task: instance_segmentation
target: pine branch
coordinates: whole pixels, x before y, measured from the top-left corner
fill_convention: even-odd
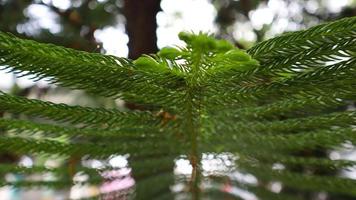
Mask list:
[[[156,128],[151,128],[147,127],[143,128],[124,128],[108,129],[86,128],[77,128],[47,124],[31,122],[24,120],[0,119],[0,128],[5,131],[9,131],[9,134],[22,135],[26,136],[26,137],[38,134],[42,137],[49,137],[49,138],[66,136],[71,139],[96,139],[102,141],[112,142],[112,138],[122,142],[133,140],[148,139],[148,138],[153,139],[158,137],[162,138],[162,132]]]
[[[283,35],[260,43],[248,50],[248,53],[254,57],[262,56],[268,56],[272,54],[277,54],[277,52],[283,53],[282,49],[287,49],[291,46],[304,43],[308,43],[316,41],[321,40],[326,37],[336,37],[335,35],[342,37],[342,35],[350,31],[352,32],[355,30],[356,18],[345,18],[334,22],[328,23],[323,24],[315,26],[307,30],[297,31],[292,33],[288,33]],[[304,48],[301,44],[299,48]]]
[[[353,110],[348,112],[339,112],[323,115],[312,116],[300,118],[287,119],[282,121],[276,120],[272,121],[260,122],[256,121],[252,122],[238,122],[238,117],[234,119],[225,119],[225,121],[219,123],[226,124],[231,124],[228,126],[224,126],[215,130],[215,132],[221,132],[225,134],[251,133],[264,135],[271,134],[293,134],[304,131],[316,131],[324,129],[335,129],[345,127],[350,127],[356,123],[356,114]]]
[[[175,101],[175,97],[179,96],[178,88],[184,86],[184,81],[179,73],[168,68],[148,68],[144,66],[135,66],[130,60],[111,56],[106,56],[94,53],[88,53],[48,44],[43,44],[28,40],[21,39],[0,32],[0,64],[12,71],[16,73],[20,73],[20,76],[29,75],[34,76],[36,80],[47,78],[50,82],[59,84],[62,86],[77,89],[83,89],[87,91],[98,95],[120,97],[129,100],[137,101],[139,99],[131,99],[131,96],[137,97],[144,95],[147,103],[158,104],[154,101],[159,99],[159,96],[164,95],[168,98],[172,96],[171,101]]]
[[[281,116],[291,118],[301,117],[306,116],[313,115],[317,115],[323,112],[333,111],[340,107],[348,105],[348,100],[352,100],[352,94],[344,95],[343,92],[336,93],[332,96],[324,94],[317,96],[309,95],[305,98],[299,98],[297,97],[293,99],[282,100],[274,102],[267,102],[262,105],[249,106],[235,109],[231,111],[231,108],[227,109],[225,108],[226,112],[224,112],[227,118],[235,118],[241,120],[259,120],[263,121],[268,120],[279,119]],[[219,115],[222,108],[220,107],[214,108],[209,109],[213,116]]]
[[[338,194],[343,194],[351,196],[355,196],[355,191],[349,189],[355,187],[356,181],[354,180],[344,178],[327,176],[315,176],[300,174],[295,172],[291,172],[283,170],[272,170],[271,168],[263,167],[257,167],[249,165],[244,166],[240,162],[240,166],[245,170],[252,173],[256,176],[261,180],[266,181],[279,181],[283,184],[290,187],[302,190],[313,191],[325,191]]]
[[[181,150],[177,148],[176,143],[174,146],[174,141],[167,141],[163,140],[161,144],[159,144],[155,141],[150,141],[143,143],[137,142],[133,142],[126,144],[117,145],[113,146],[108,144],[99,144],[95,142],[86,142],[66,143],[48,139],[42,139],[42,140],[26,138],[14,137],[4,137],[0,139],[0,149],[3,151],[8,151],[13,152],[19,154],[34,154],[39,155],[44,154],[51,155],[59,155],[68,156],[72,155],[79,156],[86,156],[92,158],[103,158],[105,159],[114,154],[126,154],[128,153],[134,157],[148,157],[161,156],[162,154],[161,149],[165,149],[165,154],[171,154],[175,155],[179,154]],[[137,151],[138,148],[141,151]]]
[[[93,108],[77,106],[69,106],[65,104],[55,104],[50,102],[46,102],[34,99],[31,100],[26,98],[13,96],[2,92],[0,92],[0,109],[3,111],[7,111],[15,113],[20,113],[29,115],[34,116],[38,116],[57,121],[64,122],[68,122],[74,124],[80,124],[82,123],[87,126],[109,127],[113,126],[135,124],[151,124],[153,125],[159,123],[159,120],[155,120],[150,113],[144,112],[122,112],[115,110],[109,110],[101,108]]]

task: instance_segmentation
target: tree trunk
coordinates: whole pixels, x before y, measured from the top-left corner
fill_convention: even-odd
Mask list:
[[[133,59],[137,58],[143,54],[148,54],[157,52],[158,49],[156,44],[157,42],[156,30],[157,28],[156,16],[160,10],[160,4],[161,0],[125,0],[124,8],[124,12],[126,19],[126,29],[129,39],[128,47],[129,49],[129,58]]]
[[[131,59],[135,59],[139,57],[143,54],[149,54],[158,52],[157,43],[157,39],[156,32],[157,26],[156,17],[157,13],[161,10],[160,6],[161,0],[124,0],[124,12],[126,19],[126,31],[128,35],[129,39],[128,45],[129,51],[128,57]],[[128,108],[134,110],[145,110],[145,108],[139,105],[135,104],[131,102],[126,102],[125,105]]]
[[[161,10],[160,5],[161,0],[124,0],[124,12],[126,19],[126,29],[129,39],[128,47],[129,49],[129,53],[128,57],[131,59],[135,59],[139,57],[143,54],[149,54],[158,52],[157,43],[157,39],[156,32],[157,26],[156,17],[157,13]],[[137,184],[136,183],[135,190],[136,199],[157,199],[161,194],[170,194],[170,185],[174,185],[174,179],[172,175],[168,184],[163,188],[156,189],[155,185],[150,186],[152,188],[146,188],[149,186]],[[138,158],[130,157],[129,161],[133,164],[132,175],[137,182],[143,177],[139,177],[134,173],[139,170],[135,168],[133,163],[141,161],[143,159],[148,159],[146,158]],[[132,110],[144,110],[148,109],[143,106],[130,102],[125,102],[126,107]],[[173,157],[172,160],[172,173],[173,175],[174,164]],[[158,172],[153,168],[151,174],[153,175]]]

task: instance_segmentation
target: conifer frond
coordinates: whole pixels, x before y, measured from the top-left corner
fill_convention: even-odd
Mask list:
[[[237,116],[231,119],[225,118],[225,121],[220,123],[227,124],[231,124],[233,125],[223,127],[215,131],[227,133],[239,132],[244,133],[252,133],[264,135],[271,134],[295,134],[299,132],[306,131],[315,131],[321,129],[335,129],[343,127],[349,127],[356,124],[356,112],[352,111],[345,112],[337,112],[329,114],[323,115],[312,116],[300,118],[288,119],[281,121],[277,120],[273,121],[267,121],[261,122],[257,121],[247,122],[235,122],[239,120],[239,117]]]
[[[54,83],[111,97],[117,97],[147,106],[147,111],[123,111],[58,104],[14,96],[0,92],[0,110],[10,113],[17,113],[52,120],[47,124],[33,119],[9,119],[10,115],[0,120],[0,128],[4,133],[0,140],[0,151],[20,154],[51,154],[84,159],[107,159],[116,155],[127,155],[128,164],[135,182],[133,199],[169,199],[178,198],[199,200],[206,197],[220,199],[224,198],[239,199],[239,195],[229,190],[238,188],[247,191],[261,199],[303,199],[302,196],[294,196],[292,192],[317,194],[324,191],[328,195],[344,195],[354,199],[356,182],[347,177],[340,177],[339,173],[356,166],[356,162],[342,158],[335,160],[328,154],[344,150],[345,144],[356,145],[355,129],[356,117],[354,109],[356,80],[354,76],[356,69],[356,17],[316,26],[309,29],[283,35],[263,42],[246,51],[239,50],[225,40],[216,40],[209,34],[180,32],[179,37],[187,46],[180,48],[165,47],[155,55],[144,55],[136,60],[86,53],[20,39],[0,32],[0,61],[4,67],[13,71],[33,75],[37,78],[50,78]],[[70,176],[53,182],[17,182],[17,186],[61,186],[74,184]],[[0,167],[0,173],[10,171],[29,174],[48,170],[43,168],[24,169],[11,165]],[[190,172],[179,172],[180,161],[189,163]],[[269,186],[277,181],[280,185],[280,191],[276,193]],[[63,173],[64,169],[47,169],[53,172]],[[249,182],[241,178],[244,174],[253,179]],[[93,173],[93,181],[101,180]],[[77,161],[78,170],[84,167]]]
[[[5,93],[0,91],[0,103],[1,105],[0,110],[15,113],[21,113],[32,116],[37,117],[43,117],[52,120],[63,122],[67,122],[75,124],[84,124],[88,126],[101,126],[105,127],[109,126],[127,124],[143,124],[143,125],[148,123],[155,124],[159,123],[159,120],[154,118],[152,114],[145,112],[139,112],[133,111],[127,112],[123,112],[115,110],[109,110],[101,108],[93,108],[77,106],[69,106],[65,104],[56,104],[49,102],[42,101],[34,99],[28,99],[11,95]]]
[[[0,149],[5,152],[10,151],[19,154],[34,154],[39,155],[43,154],[52,155],[59,155],[68,156],[72,155],[81,156],[88,156],[94,158],[107,158],[111,155],[118,154],[125,154],[130,153],[133,157],[137,157],[142,158],[146,156],[156,157],[162,156],[161,149],[165,149],[165,154],[169,154],[176,155],[182,150],[177,149],[177,144],[174,144],[174,141],[161,141],[164,143],[158,144],[154,141],[147,143],[132,142],[125,145],[116,144],[115,146],[112,145],[94,142],[86,142],[66,143],[50,139],[41,139],[41,140],[19,137],[4,137],[0,139]],[[140,151],[137,151],[137,148],[140,148]],[[173,144],[166,144],[171,143]]]
[[[298,48],[298,43],[300,49],[306,48],[300,44],[307,43],[311,45],[315,44],[317,46],[310,46],[314,49],[321,43],[328,42],[332,42],[334,41],[325,40],[325,37],[335,38],[334,45],[338,45],[337,42],[339,38],[343,38],[346,34],[350,39],[354,40],[355,29],[356,25],[356,18],[345,18],[334,22],[318,25],[307,30],[298,31],[286,34],[260,43],[248,50],[248,53],[254,57],[254,58],[270,56],[271,55],[280,55],[284,53],[290,53],[284,50],[293,47]],[[346,33],[354,33],[350,35],[350,36]],[[346,42],[350,40],[345,40]]]
[[[341,169],[348,170],[354,168],[356,165],[356,161],[348,160],[332,160],[327,158],[309,157],[296,156],[290,155],[276,154],[272,154],[266,155],[266,152],[260,152],[254,151],[256,152],[246,152],[246,157],[257,160],[262,163],[273,165],[273,164],[277,163],[288,166],[300,166],[305,168],[324,169],[332,169],[336,170]],[[251,154],[254,153],[253,155]]]
[[[253,100],[261,99],[263,96],[253,96],[250,94],[259,95],[263,95],[263,91],[269,92],[266,95],[285,93],[285,91],[277,90],[273,90],[274,87],[278,88],[282,86],[288,87],[287,91],[293,93],[299,92],[289,86],[294,86],[300,89],[300,86],[289,82],[294,80],[300,83],[305,83],[311,80],[324,83],[330,83],[318,79],[322,77],[326,77],[328,73],[336,79],[342,79],[345,77],[338,77],[337,73],[348,75],[352,78],[351,73],[342,73],[346,70],[354,70],[355,64],[354,58],[350,60],[354,55],[356,43],[355,32],[356,27],[353,18],[329,24],[320,25],[312,28],[306,31],[301,31],[289,34],[272,39],[257,45],[248,51],[253,57],[259,61],[260,66],[249,69],[240,73],[234,73],[216,80],[219,87],[212,91],[214,95],[212,102],[221,101],[218,96],[223,95],[230,97],[229,94],[236,94],[239,96],[231,96],[231,98],[223,98],[228,102],[235,102],[238,104]],[[234,90],[230,92],[226,91],[227,87]],[[308,87],[315,87],[315,82]],[[316,36],[319,32],[324,34]],[[327,63],[339,63],[338,65]],[[336,83],[332,82],[334,88]],[[337,71],[336,68],[343,68]],[[308,80],[303,79],[308,78]]]
[[[160,95],[173,96],[179,95],[177,88],[184,86],[184,80],[180,74],[168,68],[148,68],[144,66],[135,65],[128,59],[109,56],[93,53],[88,53],[74,50],[49,44],[44,44],[28,40],[24,40],[4,33],[0,33],[0,63],[5,69],[20,74],[20,76],[31,75],[37,80],[45,78],[51,82],[60,84],[62,86],[78,89],[82,89],[98,95],[120,97],[135,101],[136,99],[131,99],[131,95],[137,98],[142,95],[146,96],[145,101],[152,97],[151,101],[146,103],[159,103],[152,100],[158,100]],[[174,101],[174,99],[169,100]]]
[[[256,105],[255,106],[239,107],[230,112],[226,112],[227,117],[231,118],[235,118],[241,120],[272,120],[277,118],[281,116],[284,116],[292,118],[311,115],[317,115],[322,112],[326,110],[330,110],[331,111],[335,110],[339,107],[346,106],[348,101],[352,99],[353,94],[347,95],[341,95],[342,92],[339,93],[335,92],[333,96],[328,95],[328,96],[321,95],[315,96],[310,95],[305,98],[298,98],[282,100],[264,104],[260,106]],[[217,108],[224,109],[219,107],[210,109],[211,115],[219,115],[219,109]]]
[[[276,181],[280,181],[287,186],[301,190],[314,191],[325,191],[333,193],[350,195],[353,196],[356,194],[356,190],[349,190],[355,187],[356,181],[354,180],[344,178],[328,176],[316,176],[306,175],[294,172],[290,172],[285,170],[273,170],[272,168],[264,167],[257,167],[249,165],[249,168],[243,168],[247,171],[257,176],[260,180],[264,181],[268,181],[272,180]]]
[[[31,122],[26,120],[0,119],[0,127],[3,131],[7,131],[11,134],[28,136],[35,135],[41,135],[38,137],[47,137],[52,138],[65,136],[72,139],[77,139],[105,141],[105,140],[109,141],[115,139],[121,142],[133,140],[141,140],[149,138],[151,139],[158,138],[163,138],[161,131],[156,128],[147,127],[143,128],[114,128],[110,129],[90,128],[76,128],[72,127],[62,126],[40,123]]]

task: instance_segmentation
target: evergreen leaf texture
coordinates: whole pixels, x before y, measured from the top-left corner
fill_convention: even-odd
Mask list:
[[[128,188],[108,193],[103,192],[87,198],[100,199],[272,199],[322,199],[356,199],[356,182],[346,172],[355,172],[356,160],[342,155],[355,151],[356,135],[356,115],[354,103],[356,99],[356,17],[315,26],[309,29],[285,34],[262,42],[245,51],[235,47],[227,41],[214,39],[212,35],[201,33],[180,32],[179,37],[186,45],[182,47],[165,47],[154,55],[144,55],[135,60],[79,51],[19,38],[6,33],[0,33],[0,63],[3,70],[22,76],[29,75],[36,80],[45,79],[56,85],[84,91],[109,98],[122,100],[139,105],[143,109],[131,110],[96,108],[59,104],[16,96],[0,91],[0,111],[6,114],[0,120],[0,152],[10,152],[18,155],[54,157],[63,159],[64,165],[53,167],[37,164],[28,168],[14,163],[0,163],[1,185],[21,188],[42,187],[69,188],[74,185],[83,184],[104,185],[113,180],[106,174],[129,169],[129,175],[114,177],[121,180],[130,175],[135,183]],[[55,178],[51,181],[26,179],[12,182],[4,177],[9,173],[30,176],[34,174],[52,174]],[[110,166],[107,161],[115,156],[125,156],[128,162],[125,166]],[[84,163],[95,160],[104,163],[99,167],[88,166]],[[78,173],[87,175],[86,180],[75,180]],[[125,197],[118,195],[125,193]]]

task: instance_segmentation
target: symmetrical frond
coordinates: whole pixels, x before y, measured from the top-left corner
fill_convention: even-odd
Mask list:
[[[62,122],[68,122],[74,124],[83,124],[89,126],[97,126],[104,127],[122,125],[128,125],[129,123],[136,124],[141,124],[143,125],[147,123],[155,124],[159,123],[159,119],[154,117],[152,114],[144,112],[123,112],[115,110],[108,110],[100,108],[92,108],[77,106],[70,106],[63,104],[55,104],[50,102],[46,102],[34,99],[31,100],[26,98],[13,96],[2,92],[0,92],[0,103],[1,105],[0,110],[12,113],[20,113],[32,116],[39,117],[43,117],[48,119],[57,121]]]
[[[23,76],[28,75],[32,75],[35,80],[46,78],[51,82],[77,89],[83,89],[95,94],[107,96],[119,96],[130,100],[148,104],[152,103],[159,104],[159,99],[163,97],[173,97],[180,94],[172,90],[184,86],[184,80],[178,72],[169,68],[162,69],[138,67],[129,60],[112,56],[108,56],[92,53],[83,52],[47,44],[41,44],[33,41],[20,39],[1,32],[0,37],[0,63],[3,67],[8,69]],[[139,101],[144,94],[146,101]],[[169,99],[166,99],[167,104]],[[174,101],[173,98],[169,100]]]

